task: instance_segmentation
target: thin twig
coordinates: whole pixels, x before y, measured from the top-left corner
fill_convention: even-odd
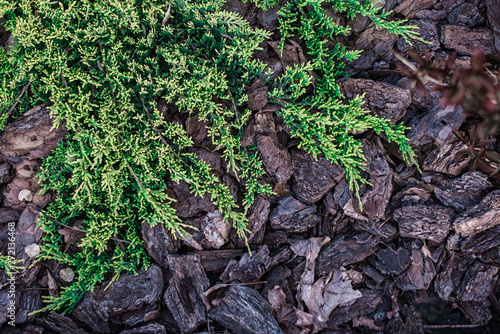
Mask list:
[[[8,118],[12,113],[15,108],[16,108],[19,103],[21,99],[28,89],[30,87],[31,83],[32,82],[28,82],[23,88],[21,92],[17,98],[15,103],[13,105],[9,110],[7,114]]]
[[[165,15],[162,21],[162,25],[165,25],[167,22],[170,15],[171,5],[169,4]]]
[[[423,328],[426,329],[457,329],[476,328],[481,327],[481,325],[468,324],[460,325],[455,325],[449,324],[451,325],[423,325]]]

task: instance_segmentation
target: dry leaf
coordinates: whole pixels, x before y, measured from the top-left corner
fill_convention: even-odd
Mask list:
[[[25,247],[25,252],[28,256],[32,258],[36,256],[40,253],[40,247],[35,243],[32,244]]]

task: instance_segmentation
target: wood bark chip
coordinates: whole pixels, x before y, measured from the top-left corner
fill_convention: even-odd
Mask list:
[[[427,247],[419,241],[415,241],[410,244],[411,256],[411,265],[404,273],[399,276],[395,277],[396,284],[401,290],[405,291],[424,290],[428,289],[436,274],[436,270],[430,252]]]
[[[220,280],[225,283],[237,281],[242,283],[256,281],[260,280],[263,274],[270,269],[271,260],[267,246],[264,245],[260,247],[258,252],[252,256],[248,253],[243,254],[240,261],[231,260],[224,271],[220,276]]]
[[[82,329],[71,319],[63,315],[56,313],[50,313],[47,317],[39,318],[38,317],[36,321],[46,327],[54,331],[59,334],[86,334],[87,332]]]
[[[470,236],[489,229],[500,224],[500,189],[487,194],[480,203],[467,211],[455,220],[453,226],[456,232],[462,236]]]
[[[157,266],[152,266],[146,271],[142,270],[138,272],[138,277],[132,274],[120,276],[118,280],[110,285],[105,291],[103,287],[87,293],[84,298],[75,308],[73,314],[75,318],[89,327],[96,333],[109,333],[124,325],[133,326],[141,322],[145,321],[147,315],[158,308],[158,303],[160,299],[163,286],[163,275],[161,269]]]
[[[291,232],[304,232],[308,230],[319,222],[319,218],[316,214],[316,206],[307,206],[301,202],[290,196],[280,200],[278,205],[271,213],[269,218],[273,229],[279,229]]]
[[[320,276],[326,274],[337,268],[362,261],[377,251],[380,238],[365,232],[354,235],[353,237],[339,236],[335,237],[319,254],[317,266],[317,272]]]
[[[217,291],[217,296],[211,302],[212,308],[209,313],[209,317],[236,333],[243,334],[283,334],[283,333],[273,315],[271,305],[255,290],[247,286],[235,285],[228,288]]]
[[[163,296],[163,300],[169,310],[172,314],[182,334],[183,333],[191,333],[195,331],[197,327],[206,322],[206,310],[201,297],[204,291],[208,289],[210,285],[208,279],[202,266],[199,255],[169,255],[167,259],[169,270],[173,275]]]
[[[451,223],[455,212],[451,209],[441,206],[434,205],[428,206],[418,204],[412,206],[402,207],[394,211],[394,220],[398,223],[400,234],[403,237],[416,238],[431,241],[435,243],[442,243],[447,236],[451,228]]]
[[[292,188],[298,200],[309,205],[318,201],[344,177],[345,172],[338,164],[334,164],[322,157],[318,157],[317,162],[310,154],[295,152],[291,154],[291,157],[294,171]]]

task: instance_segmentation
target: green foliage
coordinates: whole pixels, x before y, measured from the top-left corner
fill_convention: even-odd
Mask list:
[[[281,49],[288,37],[298,37],[304,42],[308,54],[313,60],[294,68],[287,68],[285,75],[275,81],[271,96],[275,102],[281,104],[282,108],[279,113],[291,130],[291,134],[301,139],[300,146],[315,157],[323,153],[327,159],[339,164],[345,169],[350,189],[358,194],[360,182],[367,183],[360,173],[365,165],[361,142],[354,138],[353,134],[372,128],[377,134],[384,134],[389,141],[397,143],[405,161],[416,164],[416,157],[404,134],[406,128],[401,125],[392,125],[386,120],[367,113],[362,107],[362,95],[345,103],[336,80],[342,73],[346,61],[357,59],[361,51],[348,50],[339,43],[334,44],[330,41],[340,34],[347,35],[350,31],[350,27],[344,27],[337,24],[326,13],[324,6],[330,6],[351,18],[358,14],[369,17],[377,28],[384,28],[393,33],[399,34],[408,40],[417,36],[413,26],[405,26],[403,21],[385,21],[390,12],[381,11],[375,8],[373,3],[367,0],[361,5],[358,0],[338,1],[304,0],[291,0],[279,12],[279,30],[281,34]],[[308,88],[312,87],[315,94],[307,94]],[[311,73],[316,73],[315,79],[311,78]]]
[[[241,148],[240,139],[251,113],[243,107],[247,99],[245,91],[257,76],[261,76],[265,65],[252,57],[261,42],[270,37],[270,33],[252,28],[240,16],[222,10],[223,0],[174,0],[170,2],[155,0],[16,0],[8,1],[0,0],[0,14],[6,18],[6,26],[17,38],[17,45],[9,52],[1,52],[0,131],[10,117],[16,117],[34,105],[48,103],[57,124],[67,124],[69,136],[44,162],[40,176],[45,191],[54,191],[58,197],[42,213],[40,226],[44,233],[44,241],[39,259],[52,259],[75,269],[75,281],[58,296],[46,297],[47,306],[40,311],[72,310],[85,293],[111,275],[115,281],[122,272],[133,273],[149,264],[140,236],[141,223],[162,224],[175,236],[184,237],[187,228],[177,216],[167,192],[168,181],[187,183],[191,192],[199,196],[207,194],[226,220],[232,223],[240,237],[245,237],[247,211],[258,193],[271,194],[271,188],[257,181],[264,173],[256,148]],[[283,106],[280,113],[293,135],[301,139],[301,147],[315,156],[321,154],[344,167],[352,189],[357,191],[364,162],[361,143],[351,135],[359,130],[372,129],[398,144],[407,161],[414,161],[414,155],[404,136],[405,128],[369,114],[361,108],[361,96],[344,104],[335,78],[342,73],[344,61],[355,59],[360,52],[347,50],[339,44],[330,47],[330,40],[338,34],[348,34],[349,28],[336,25],[322,8],[322,1],[292,0],[280,10],[280,31],[283,44],[287,37],[298,36],[304,41],[312,61],[290,69],[275,82],[270,98]],[[227,187],[197,155],[189,152],[194,143],[181,124],[167,119],[156,106],[160,97],[168,106],[175,105],[180,114],[197,113],[200,119],[209,123],[208,135],[226,162],[227,168],[246,188],[241,202],[236,202]],[[351,17],[356,13],[370,17],[376,25],[408,38],[415,37],[412,27],[384,20],[389,13],[377,11],[369,1],[362,5],[353,0],[326,2]],[[58,231],[62,225],[72,226],[79,221],[86,234],[79,245],[80,252],[67,251]],[[276,5],[275,0],[260,1],[264,9]],[[315,94],[306,94],[311,85]],[[318,75],[313,81],[311,75],[313,71]]]
[[[18,265],[24,262],[23,260],[18,260],[10,256],[7,256],[0,254],[0,270],[2,270],[7,273],[7,275],[11,278],[13,277],[15,273],[22,269],[24,269],[24,267]]]
[[[250,112],[241,107],[247,101],[245,90],[265,67],[251,56],[269,33],[249,27],[248,23],[236,14],[222,11],[223,0],[190,1],[178,0],[165,7],[165,2],[156,0],[84,1],[17,0],[3,6],[1,10],[19,44],[6,54],[2,52],[2,115],[6,115],[27,83],[31,83],[30,105],[49,103],[57,124],[65,122],[71,135],[43,162],[40,180],[44,182],[44,189],[57,192],[57,198],[42,214],[40,225],[45,234],[40,259],[54,259],[75,268],[76,280],[73,285],[63,290],[60,296],[47,298],[48,305],[44,310],[72,309],[83,295],[112,272],[116,279],[122,271],[133,273],[149,264],[139,235],[141,223],[164,224],[174,236],[183,237],[188,232],[171,205],[172,200],[167,194],[167,181],[186,182],[193,193],[199,196],[208,194],[226,221],[231,221],[239,236],[245,237],[247,211],[258,193],[271,193],[269,186],[260,184],[258,179],[264,172],[255,149],[243,148],[238,144]],[[166,121],[157,108],[158,97],[178,107],[180,113],[198,113],[200,119],[210,122],[209,135],[228,163],[228,168],[246,187],[243,203],[236,203],[227,186],[212,173],[209,166],[187,150],[194,143],[179,123]],[[79,245],[81,251],[77,253],[65,252],[62,238],[58,233],[61,224],[70,226],[82,219],[86,236]]]

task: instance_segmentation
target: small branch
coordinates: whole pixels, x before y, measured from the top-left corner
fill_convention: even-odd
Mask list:
[[[19,103],[21,99],[28,89],[30,87],[31,83],[32,82],[28,82],[23,88],[21,92],[17,98],[15,103],[13,105],[9,110],[7,114],[7,117],[11,117],[10,116],[15,108],[16,108]]]
[[[162,21],[162,25],[165,25],[167,22],[170,15],[171,7],[171,5],[169,4],[165,15]]]
[[[483,327],[480,325],[469,324],[459,325],[453,325],[449,324],[451,325],[423,325],[423,328],[426,329],[463,329],[474,328]]]

